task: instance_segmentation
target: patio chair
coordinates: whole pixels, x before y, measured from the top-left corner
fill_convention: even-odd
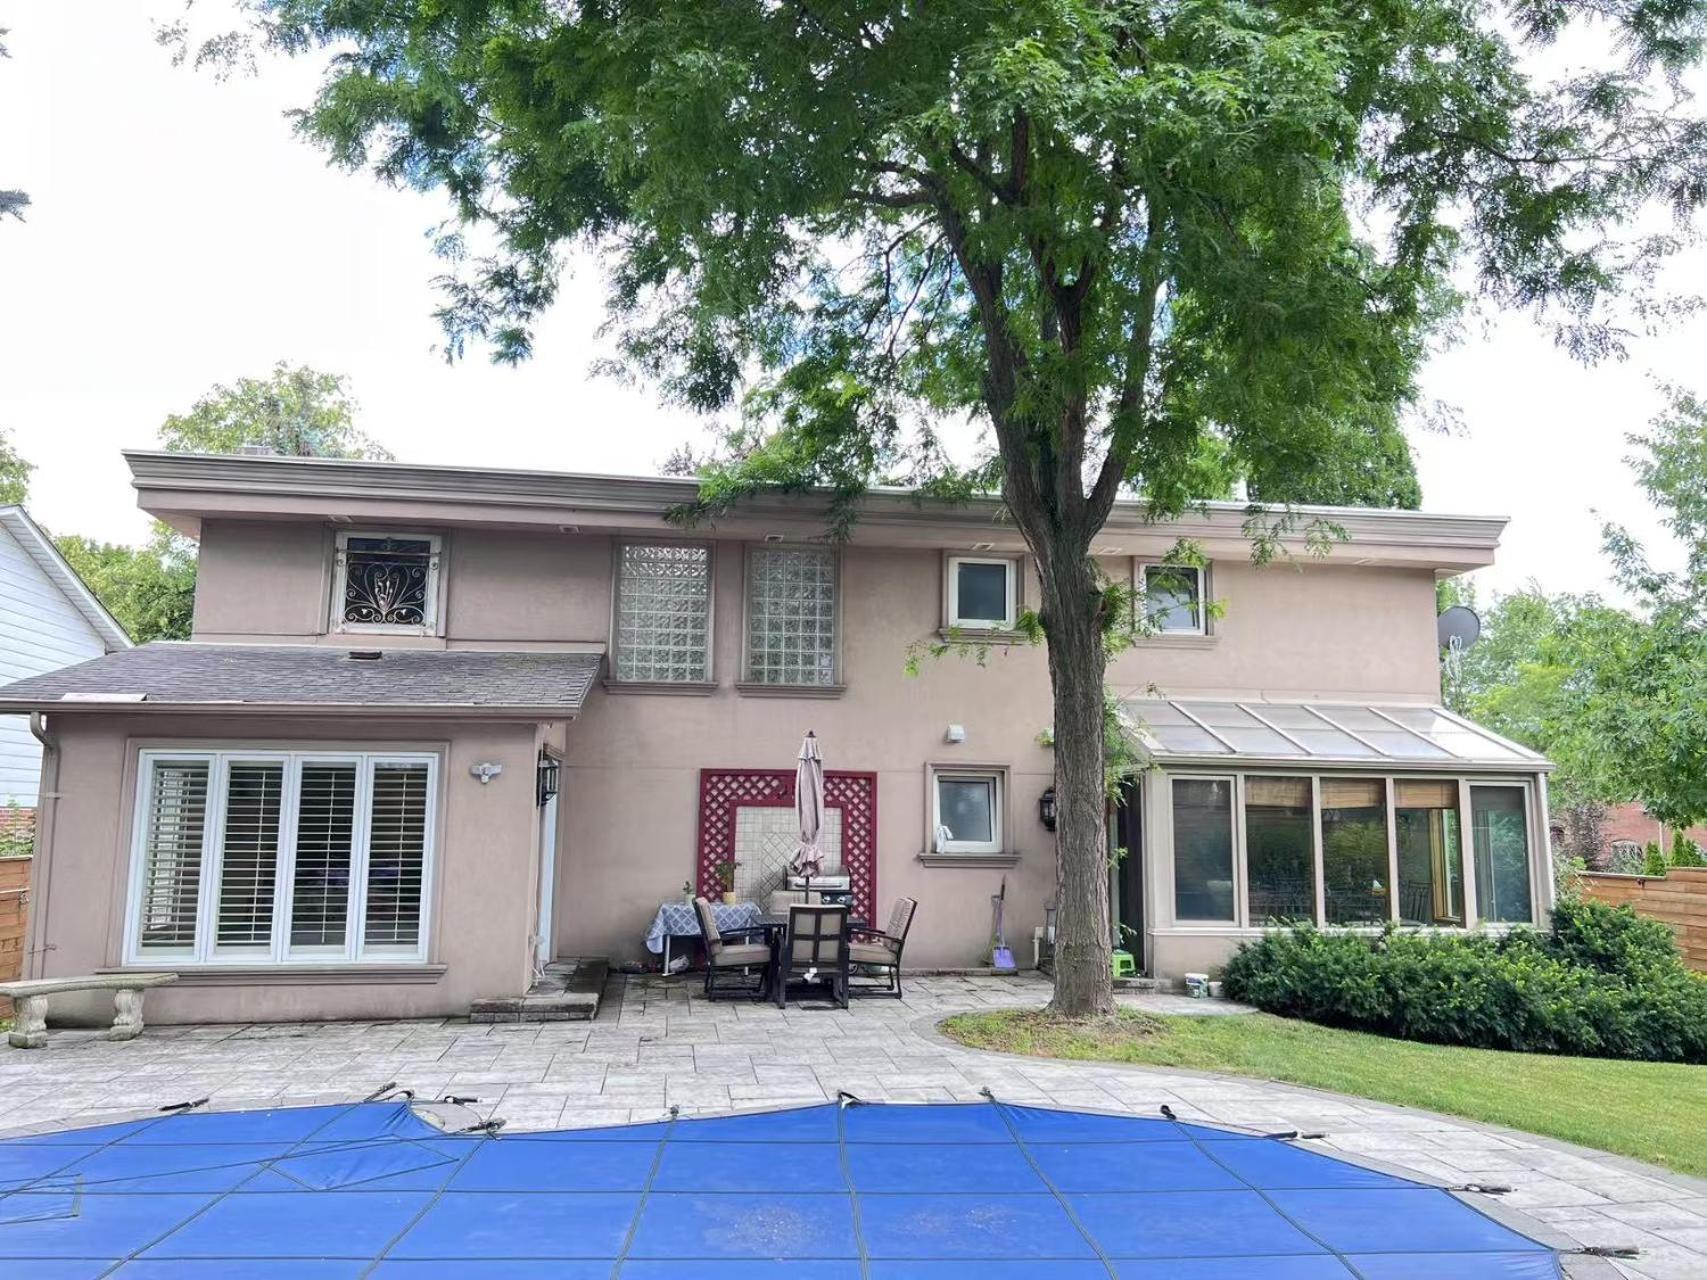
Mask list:
[[[762,926],[724,932],[719,929],[711,905],[705,897],[697,897],[695,906],[706,955],[704,994],[707,999],[763,999],[769,997],[775,957],[770,942],[731,942],[730,939],[767,937],[767,930]],[[756,977],[751,971],[758,968]]]
[[[776,975],[778,1006],[785,1006],[789,978],[823,981],[830,987],[831,1000],[845,1009],[848,1004],[849,943],[848,936],[848,908],[844,905],[809,904],[792,906],[789,911],[789,924]]]
[[[767,900],[767,913],[774,915],[786,915],[793,906],[815,904],[821,901],[821,894],[817,891],[779,889],[771,892]]]
[[[882,970],[886,979],[884,985],[864,984],[852,987],[851,994],[862,996],[891,996],[898,999],[902,997],[900,970],[905,941],[917,906],[916,900],[902,896],[894,903],[885,932],[867,928],[854,929],[849,951],[850,963],[871,970]]]

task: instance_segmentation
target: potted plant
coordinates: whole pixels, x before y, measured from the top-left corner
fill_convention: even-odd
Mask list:
[[[685,880],[681,890],[683,901],[691,905],[695,899],[695,894],[693,885],[690,880]]]
[[[722,899],[725,904],[732,904],[738,900],[734,891],[735,872],[740,863],[732,859],[724,859],[716,863],[714,868],[722,891]]]

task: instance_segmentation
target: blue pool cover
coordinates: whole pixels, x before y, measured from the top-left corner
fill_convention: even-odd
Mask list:
[[[0,1142],[0,1273],[35,1280],[355,1279],[626,1280],[959,1280],[1163,1280],[1419,1280],[1423,1277],[1558,1280],[1558,1256],[1439,1189],[1355,1166],[1277,1139],[1156,1118],[1099,1115],[1000,1104],[840,1105],[552,1133],[448,1134],[400,1103],[375,1102],[266,1111],[178,1114]]]

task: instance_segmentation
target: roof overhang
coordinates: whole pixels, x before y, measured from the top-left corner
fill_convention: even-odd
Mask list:
[[[126,451],[140,507],[184,532],[198,537],[203,519],[277,519],[545,529],[578,532],[683,534],[668,514],[699,494],[696,480],[289,457]],[[1293,554],[1308,555],[1309,530],[1329,525],[1346,535],[1330,551],[1335,564],[1401,565],[1454,573],[1490,564],[1507,520],[1501,517],[1448,515],[1380,509],[1298,506],[1268,514],[1287,517],[1282,546]],[[925,498],[909,490],[878,488],[859,498],[852,541],[870,545],[1023,550],[1023,542],[999,496],[984,495],[958,501]],[[1105,556],[1162,555],[1181,537],[1200,542],[1210,556],[1249,556],[1253,510],[1244,503],[1203,503],[1173,519],[1157,520],[1145,502],[1117,502],[1092,551]],[[822,536],[832,496],[827,492],[759,494],[698,531],[706,536],[801,539]]]
[[[55,715],[187,715],[208,716],[526,720],[566,720],[576,717],[597,679],[604,655],[594,650],[344,649],[321,645],[241,645],[188,642],[156,642],[34,676],[0,687],[0,712],[43,712]]]

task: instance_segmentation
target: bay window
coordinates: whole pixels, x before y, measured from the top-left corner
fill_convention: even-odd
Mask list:
[[[149,751],[141,754],[126,954],[132,963],[239,964],[425,959],[427,890],[432,864],[438,758],[430,754],[353,752]]]

